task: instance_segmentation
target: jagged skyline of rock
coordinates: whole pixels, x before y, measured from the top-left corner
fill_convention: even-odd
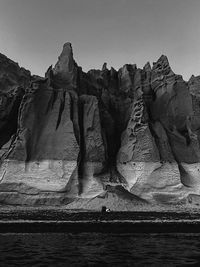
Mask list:
[[[0,125],[1,162],[0,171],[0,202],[7,204],[34,205],[65,205],[78,208],[87,203],[88,199],[92,200],[90,208],[100,203],[108,202],[116,207],[115,198],[117,203],[121,202],[133,209],[139,205],[187,205],[191,203],[198,203],[200,196],[199,164],[200,160],[200,144],[199,77],[193,77],[187,82],[173,72],[166,56],[162,55],[152,66],[148,63],[141,70],[134,64],[126,64],[117,71],[113,68],[108,69],[105,63],[101,70],[90,70],[86,74],[74,60],[72,47],[71,43],[66,43],[55,65],[48,68],[44,77],[35,76],[31,77],[29,72],[4,56],[0,57],[1,110]]]
[[[56,2],[52,0],[31,0],[27,1],[1,0],[0,4],[1,32],[0,52],[15,60],[28,69],[34,74],[42,76],[48,66],[56,62],[60,45],[68,41],[72,41],[77,61],[82,67],[85,72],[92,68],[101,68],[102,63],[108,61],[108,66],[112,66],[116,69],[127,63],[137,63],[138,67],[142,68],[145,63],[149,60],[150,62],[157,61],[157,56],[164,54],[168,56],[171,66],[175,73],[182,74],[185,80],[188,80],[192,74],[198,75],[200,71],[200,57],[199,53],[200,39],[196,33],[196,29],[200,28],[200,19],[198,15],[200,4],[198,0],[189,1],[181,0],[176,0],[176,3],[172,0],[165,1],[155,0],[148,1],[144,0],[105,0],[101,1],[93,0],[72,0]]]

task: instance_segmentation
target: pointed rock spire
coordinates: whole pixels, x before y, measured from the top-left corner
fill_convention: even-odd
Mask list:
[[[71,43],[65,43],[61,54],[58,58],[58,61],[53,69],[53,73],[56,78],[57,76],[56,83],[58,87],[69,87],[73,89],[75,86],[76,88],[76,83],[77,73],[78,67],[73,57],[73,51]]]
[[[151,67],[150,62],[147,62],[144,67],[143,66],[144,71],[151,71]]]
[[[107,63],[104,63],[102,67],[102,71],[108,70],[107,69]]]
[[[154,62],[153,65],[152,71],[156,72],[163,73],[163,75],[167,75],[168,73],[172,72],[171,68],[169,64],[169,62],[167,56],[163,55],[161,55],[159,59],[158,58],[157,62]]]
[[[74,66],[73,52],[72,48],[71,43],[65,43],[63,47],[63,49],[61,55],[59,56],[58,61],[56,64],[54,68],[54,74],[58,74],[58,73],[63,75],[68,72],[71,72],[73,70]]]

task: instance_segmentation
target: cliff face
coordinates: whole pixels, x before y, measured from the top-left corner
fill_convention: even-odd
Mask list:
[[[101,70],[91,70],[86,73],[78,66],[73,57],[73,51],[70,43],[66,43],[55,67],[50,66],[44,77],[31,76],[29,72],[4,56],[0,54],[0,152],[1,156],[0,177],[0,202],[4,204],[35,205],[59,205],[64,204],[71,208],[96,208],[103,203],[109,206],[122,209],[126,207],[132,208],[139,205],[156,204],[177,204],[184,205],[200,203],[200,78],[192,76],[188,82],[184,81],[181,76],[173,73],[166,56],[161,56],[152,68],[148,62],[143,69],[138,69],[136,65],[126,64],[117,71],[112,67],[109,71],[105,63]]]
[[[22,68],[20,68],[18,64],[9,59],[5,55],[0,54],[0,145],[1,149],[0,154],[1,156],[10,143],[10,140],[13,134],[15,134],[17,130],[17,124],[19,107],[23,97],[25,89],[28,85],[30,80],[30,72]]]

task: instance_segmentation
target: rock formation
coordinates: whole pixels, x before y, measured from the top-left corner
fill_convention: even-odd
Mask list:
[[[141,70],[134,64],[126,64],[117,71],[113,68],[108,69],[105,62],[101,70],[91,70],[86,73],[75,63],[71,43],[66,43],[55,67],[50,66],[43,77],[31,76],[30,72],[20,67],[14,62],[0,54],[0,151],[1,158],[0,173],[0,203],[16,205],[65,205],[69,208],[98,208],[102,204],[110,205],[116,209],[126,210],[134,207],[152,204],[157,205],[200,205],[200,76],[196,77],[192,76],[186,83],[181,76],[174,73],[170,67],[167,57],[162,55],[152,67],[149,62]]]

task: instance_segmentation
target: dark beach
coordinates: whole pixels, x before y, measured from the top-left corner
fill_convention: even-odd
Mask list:
[[[66,210],[62,208],[29,208],[9,207],[9,208],[0,208],[0,232],[3,233],[7,232],[20,233],[58,232],[97,232],[120,233],[132,232],[133,233],[188,233],[186,232],[195,233],[200,233],[200,214],[196,211],[191,212],[163,211],[140,211],[126,212],[114,211],[102,213],[101,211],[73,210]]]

